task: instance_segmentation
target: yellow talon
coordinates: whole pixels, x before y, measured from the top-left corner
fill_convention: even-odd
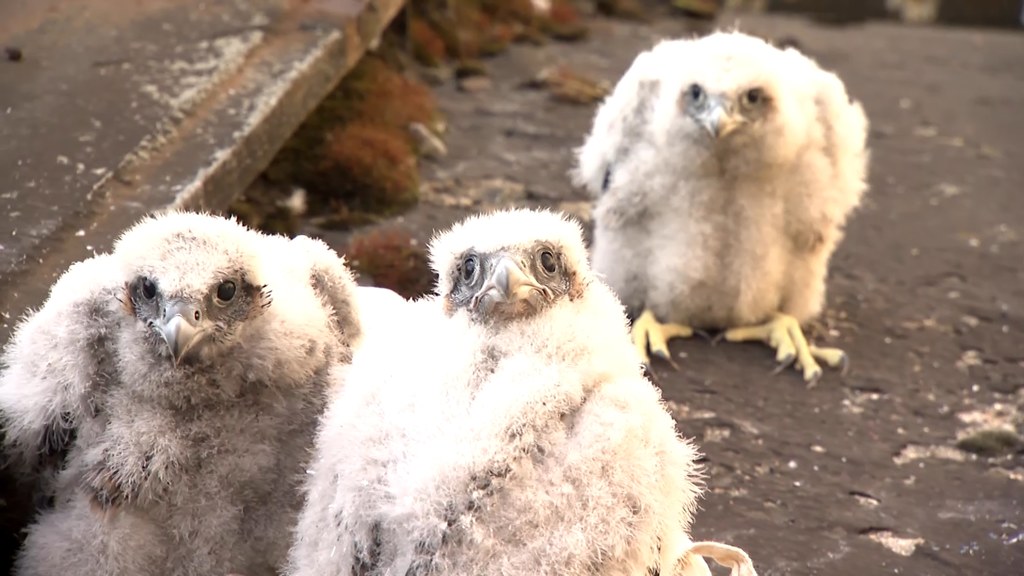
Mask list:
[[[814,383],[822,376],[822,370],[816,360],[820,360],[833,368],[840,367],[845,370],[847,358],[843,351],[833,348],[819,348],[808,343],[796,319],[786,314],[776,314],[771,321],[758,326],[734,328],[726,331],[724,335],[725,339],[732,342],[750,341],[755,340],[765,342],[776,350],[776,360],[780,365],[780,370],[794,363],[802,370],[804,380],[809,383]]]
[[[689,327],[671,323],[663,324],[658,321],[650,310],[644,310],[642,314],[633,322],[631,330],[632,339],[637,351],[645,364],[650,365],[650,358],[648,354],[648,347],[653,355],[663,358],[673,364],[668,347],[668,341],[674,338],[691,337],[694,331]]]
[[[710,542],[692,542],[684,554],[684,559],[700,559],[700,563],[690,562],[684,567],[683,576],[711,575],[711,571],[702,557],[712,558],[719,565],[730,568],[730,576],[757,576],[751,560],[748,554],[740,548],[722,543]]]

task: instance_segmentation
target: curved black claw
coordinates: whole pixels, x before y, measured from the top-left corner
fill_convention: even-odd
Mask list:
[[[652,351],[652,355],[657,357],[665,361],[671,365],[677,372],[681,369],[671,357],[670,354],[660,350],[655,350],[657,351]]]
[[[792,366],[797,358],[795,354],[788,355],[778,362],[777,366],[772,370],[771,375],[775,376],[781,373]]]
[[[715,336],[710,339],[710,343],[712,346],[716,346],[725,339],[725,331],[720,331]]]
[[[844,377],[847,373],[849,368],[850,361],[849,360],[849,356],[844,352],[841,357],[838,368],[839,373],[840,377]]]
[[[717,339],[719,339],[722,335],[722,333],[712,336],[708,331],[701,329],[694,329],[692,334],[699,336],[713,345],[717,343]]]
[[[807,388],[809,389],[814,387],[818,384],[822,377],[823,371],[819,369],[807,382]]]
[[[658,386],[658,379],[649,362],[644,362],[646,363],[642,363],[643,371],[644,376],[654,384]]]

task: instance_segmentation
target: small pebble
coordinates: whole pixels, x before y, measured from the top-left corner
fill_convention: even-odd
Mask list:
[[[447,154],[447,149],[443,141],[434,134],[422,123],[414,122],[407,127],[416,145],[417,150],[425,157],[430,158],[444,158]]]
[[[4,49],[6,57],[10,61],[14,62],[18,62],[22,60],[23,54],[20,48],[14,47],[9,46]]]

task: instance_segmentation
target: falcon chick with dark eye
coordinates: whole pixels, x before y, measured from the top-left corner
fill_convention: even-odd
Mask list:
[[[308,476],[307,497],[290,557],[289,576],[413,575],[482,576],[608,576],[656,574],[694,576],[710,574],[702,554],[734,566],[734,576],[754,576],[751,560],[741,550],[715,542],[692,543],[688,533],[701,488],[695,447],[679,437],[657,389],[641,375],[620,302],[590,270],[580,227],[560,214],[528,210],[510,210],[469,218],[436,237],[430,244],[432,265],[438,276],[436,295],[405,306],[404,329],[360,347],[333,396],[315,447],[316,458]]]
[[[55,503],[32,523],[14,569],[19,576],[127,576],[156,573],[178,576],[198,574],[273,576],[281,571],[301,502],[300,484],[322,410],[331,366],[346,364],[361,330],[354,308],[355,285],[342,259],[321,242],[304,237],[289,239],[251,231],[235,221],[209,215],[173,212],[140,221],[119,238],[112,251],[75,264],[57,281],[44,305],[21,322],[0,359],[0,419],[5,433],[3,441],[17,468]]]
[[[782,368],[795,363],[809,383],[823,375],[819,362],[843,369],[847,356],[839,349],[814,346],[805,339],[800,326],[818,316],[824,307],[828,261],[843,238],[845,223],[867,189],[867,119],[861,104],[851,99],[841,79],[794,49],[781,50],[756,37],[737,32],[720,32],[697,39],[663,41],[638,57],[597,112],[591,130],[578,154],[573,179],[595,196],[593,264],[626,305],[631,317],[633,341],[646,363],[650,355],[670,360],[668,340],[702,331],[720,331],[728,341],[759,340],[773,346]]]

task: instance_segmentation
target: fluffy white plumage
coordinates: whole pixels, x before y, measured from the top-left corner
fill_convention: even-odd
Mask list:
[[[431,242],[432,263],[439,276],[437,297],[410,305],[406,332],[397,340],[359,348],[351,366],[337,370],[345,384],[332,400],[319,435],[304,508],[291,555],[291,576],[473,575],[638,575],[678,565],[691,574],[708,574],[704,560],[690,553],[688,531],[700,489],[694,447],[679,437],[656,388],[641,376],[639,359],[630,344],[622,306],[606,286],[592,277],[578,225],[552,213],[518,210],[471,218]],[[736,564],[740,574],[754,573],[744,553],[710,543],[705,551]]]
[[[251,231],[232,220],[202,214],[170,213],[141,221],[118,239],[112,252],[74,264],[54,285],[45,304],[21,323],[3,355],[0,377],[0,410],[7,448],[25,475],[40,475],[41,489],[55,501],[31,526],[15,571],[21,576],[184,575],[243,573],[249,576],[271,576],[284,564],[292,529],[301,504],[300,484],[319,417],[325,405],[328,367],[347,362],[360,329],[352,307],[355,285],[342,259],[321,242],[303,236],[292,240]]]
[[[380,339],[385,342],[397,333],[401,332],[409,322],[407,316],[413,303],[407,300],[397,293],[389,289],[372,286],[356,286],[356,298],[362,330],[360,345],[370,340]]]
[[[771,322],[781,313],[801,324],[819,314],[824,304],[828,260],[842,237],[844,224],[866,189],[868,154],[866,148],[867,120],[860,104],[850,99],[840,79],[794,49],[779,50],[760,39],[737,32],[720,32],[698,39],[664,41],[638,56],[596,114],[591,132],[579,152],[573,179],[596,196],[593,266],[615,290],[634,317],[648,310],[659,320],[694,328],[729,329]],[[798,362],[814,362],[806,354]]]

